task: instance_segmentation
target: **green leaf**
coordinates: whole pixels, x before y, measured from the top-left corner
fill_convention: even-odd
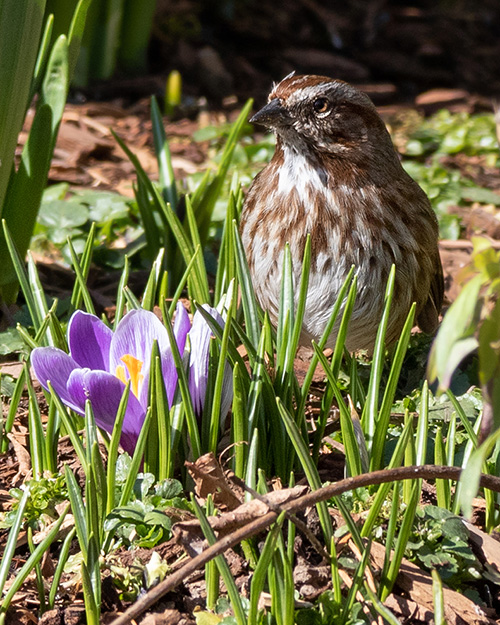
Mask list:
[[[82,204],[76,202],[64,200],[58,200],[50,202],[46,202],[41,205],[38,217],[38,222],[46,227],[56,229],[74,228],[84,225],[89,219],[89,209]]]
[[[0,333],[0,355],[8,355],[17,352],[21,351],[24,347],[24,341],[20,338],[18,333],[15,328],[8,328],[8,329]]]
[[[8,189],[2,213],[9,229],[22,259],[26,252],[34,227],[55,143],[60,122],[65,105],[68,88],[68,48],[66,38],[61,35],[53,46],[40,92],[40,98],[31,130],[22,152],[21,164]],[[17,288],[14,270],[11,265],[5,245],[0,238],[0,266],[4,267],[0,281],[3,296],[6,301],[13,301],[17,293]]]
[[[86,22],[87,12],[91,4],[92,0],[80,0],[74,12],[70,27],[68,34],[68,79],[71,83],[75,70],[80,50]]]
[[[484,204],[492,204],[496,206],[500,206],[500,194],[489,189],[473,186],[475,187],[463,188],[462,193],[462,198],[470,202],[476,202]]]
[[[153,129],[153,135],[155,150],[158,162],[159,180],[163,196],[166,202],[170,203],[174,211],[177,209],[178,198],[174,174],[169,146],[167,140],[160,110],[154,95],[151,99],[151,117]]]
[[[0,217],[4,217],[2,206],[11,173],[18,134],[21,129],[28,104],[28,98],[39,47],[33,43],[39,41],[42,30],[45,0],[33,0],[28,4],[14,0],[3,0],[0,9],[0,40],[1,44],[0,69],[0,145]]]
[[[472,501],[477,495],[479,488],[479,482],[484,463],[492,451],[494,446],[500,438],[500,428],[492,434],[476,449],[472,453],[460,477],[459,486],[460,486],[459,497],[459,504],[462,509],[465,517],[470,518],[472,514]]]
[[[473,334],[478,322],[479,308],[479,295],[482,284],[482,276],[477,276],[466,284],[445,315],[439,331],[431,349],[428,368],[428,377],[431,384],[434,380],[439,379],[439,389],[444,390],[449,387],[453,373],[463,359],[477,348],[478,343]]]

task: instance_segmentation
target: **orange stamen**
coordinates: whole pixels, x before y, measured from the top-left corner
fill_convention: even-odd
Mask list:
[[[145,377],[140,373],[144,363],[130,354],[126,354],[119,359],[124,362],[129,374],[131,382],[131,389],[135,396],[139,398],[139,386]],[[126,378],[125,367],[118,365],[115,374],[120,380],[126,383]]]

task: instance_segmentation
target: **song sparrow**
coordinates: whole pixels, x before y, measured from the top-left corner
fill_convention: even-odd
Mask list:
[[[285,243],[289,242],[293,263],[295,284],[298,289],[306,237],[310,232],[312,253],[308,294],[301,338],[303,345],[322,335],[341,287],[352,265],[356,267],[358,285],[357,298],[350,322],[346,344],[350,351],[372,348],[383,309],[386,284],[392,264],[396,266],[395,292],[386,335],[388,343],[397,340],[412,303],[416,301],[416,318],[421,330],[431,334],[436,328],[443,295],[443,279],[438,247],[438,226],[436,217],[424,192],[402,167],[385,125],[369,97],[345,82],[322,76],[291,74],[272,89],[268,103],[249,120],[272,129],[278,138],[273,159],[256,177],[248,193],[241,216],[241,233],[258,302],[276,322],[280,296],[282,261]],[[327,344],[330,348],[335,342],[338,327],[332,333]]]

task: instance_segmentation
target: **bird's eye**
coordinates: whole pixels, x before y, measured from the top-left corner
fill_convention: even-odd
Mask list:
[[[327,98],[321,97],[314,100],[313,105],[314,111],[319,114],[325,113],[328,111],[330,104]]]

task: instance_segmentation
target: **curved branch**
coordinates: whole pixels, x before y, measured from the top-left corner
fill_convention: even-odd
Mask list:
[[[242,541],[264,530],[276,520],[279,515],[275,512],[271,511],[266,514],[225,536],[191,560],[152,589],[145,595],[141,597],[116,619],[110,625],[127,625],[134,619],[138,617],[167,593],[171,591],[191,574],[202,567],[211,560]],[[323,487],[319,490],[313,491],[283,505],[282,509],[294,513],[343,493],[357,488],[410,479],[449,479],[457,481],[463,469],[457,467],[424,465],[381,470],[348,478]],[[500,478],[495,476],[481,474],[480,486],[500,493]]]

